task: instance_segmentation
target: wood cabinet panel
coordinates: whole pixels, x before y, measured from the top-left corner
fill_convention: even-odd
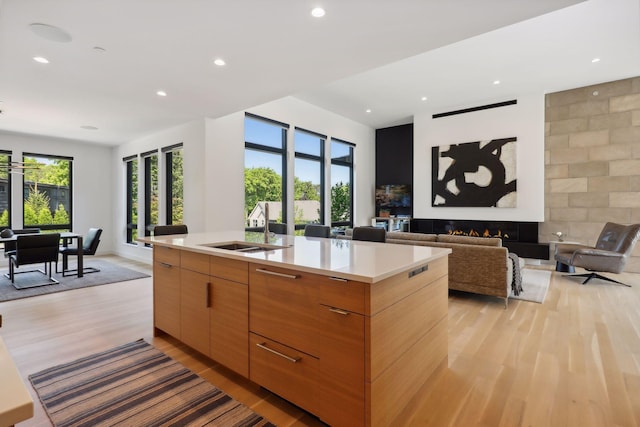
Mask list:
[[[428,331],[434,327],[442,318],[447,316],[448,308],[448,283],[446,277],[442,277],[434,282],[423,287],[413,294],[390,306],[373,317],[367,318],[366,330],[369,341],[370,364],[367,368],[367,381],[373,381],[398,358],[400,354],[404,354]]]
[[[316,276],[316,285],[318,289],[319,303],[334,307],[338,307],[345,310],[361,314],[365,314],[365,292],[368,284],[360,282],[333,277],[321,276]]]
[[[210,266],[210,257],[209,255],[193,252],[186,251],[182,251],[180,263],[181,268],[192,271],[198,272],[204,274],[209,274]]]
[[[365,350],[365,321],[362,315],[328,306],[320,305],[318,309],[319,332],[318,337],[319,343],[318,414],[322,420],[331,425],[342,426],[363,426],[365,418]]]
[[[245,377],[249,377],[249,342],[248,335],[249,331],[248,322],[248,285],[217,278],[211,278],[212,290],[211,296],[210,321],[209,331],[210,335],[210,356],[215,360]]]
[[[180,318],[181,336],[181,341],[204,354],[208,355],[210,350],[209,341],[209,291],[210,283],[209,276],[201,273],[194,272],[189,270],[181,269],[181,280],[180,307],[181,314]]]
[[[400,417],[407,404],[432,377],[447,367],[448,339],[447,320],[445,316],[439,323],[426,333],[412,346],[410,350],[399,356],[397,360],[372,383],[366,383],[366,402],[368,418],[366,424],[372,426],[388,426],[405,424]]]
[[[366,314],[374,315],[385,308],[415,292],[416,290],[441,277],[448,275],[448,259],[444,257],[428,263],[428,269],[422,273],[409,277],[409,271],[398,274],[375,284],[370,287],[369,299],[365,302],[366,306]]]
[[[155,261],[153,267],[153,278],[154,327],[155,327],[181,340],[180,315],[180,268],[176,266],[163,262]],[[177,253],[179,261],[179,251],[173,251]]]
[[[248,262],[220,257],[212,256],[210,262],[210,275],[237,282],[247,284],[249,279],[249,274],[248,270],[249,266]]]
[[[249,325],[251,331],[292,347],[300,351],[316,356],[318,352],[317,329],[317,312],[318,298],[315,277],[311,274],[256,264],[250,264]]]
[[[180,261],[181,251],[170,247],[160,246],[154,246],[153,253],[154,261],[171,265],[176,266],[180,266]]]
[[[317,413],[317,397],[318,359],[299,351],[252,333],[250,333],[250,379],[295,404],[311,412]]]

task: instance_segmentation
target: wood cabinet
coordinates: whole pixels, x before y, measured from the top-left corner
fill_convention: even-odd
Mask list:
[[[153,255],[154,259],[153,270],[153,279],[154,323],[155,327],[179,339],[181,338],[180,325],[180,250],[167,247],[154,247]]]
[[[403,409],[437,371],[447,366],[447,257],[436,258],[429,263],[396,274],[372,284],[266,264],[241,261],[189,251],[155,247],[154,252],[154,282],[155,326],[171,334],[215,360],[308,411],[333,426],[386,426],[402,423]]]
[[[154,249],[162,260],[154,263],[154,326],[179,339],[186,344],[248,378],[249,361],[248,352],[248,289],[247,284],[248,266],[246,262],[225,259],[195,252],[175,250],[168,252],[166,247],[158,247]]]

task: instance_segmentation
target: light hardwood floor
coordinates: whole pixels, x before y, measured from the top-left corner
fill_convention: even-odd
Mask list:
[[[544,304],[513,300],[505,311],[502,300],[463,293],[451,293],[449,299],[449,367],[438,376],[433,386],[424,389],[418,398],[411,402],[402,426],[640,426],[640,275],[623,273],[617,277],[635,287],[629,288],[597,281],[584,286],[555,272]],[[280,426],[319,426],[324,425],[305,412],[182,345],[168,336],[154,337],[152,327],[152,284],[149,278],[0,303],[4,324],[0,332],[26,382],[29,374],[48,367],[143,337],[227,393]],[[36,416],[18,426],[49,426],[49,420],[40,405],[36,403]],[[150,266],[114,257],[104,257],[114,262],[150,273]],[[37,395],[31,390],[37,403]]]

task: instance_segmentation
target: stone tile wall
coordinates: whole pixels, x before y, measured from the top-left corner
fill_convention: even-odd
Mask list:
[[[553,232],[560,231],[568,235],[566,240],[594,244],[605,222],[609,221],[627,224],[640,222],[640,77],[633,78],[548,94],[546,98],[545,123],[545,222],[540,225],[539,242],[554,240]],[[636,248],[626,268],[628,272],[640,272],[640,243]]]

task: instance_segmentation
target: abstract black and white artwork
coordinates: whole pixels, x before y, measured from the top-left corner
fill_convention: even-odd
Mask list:
[[[516,137],[505,138],[432,147],[432,207],[516,207]]]

